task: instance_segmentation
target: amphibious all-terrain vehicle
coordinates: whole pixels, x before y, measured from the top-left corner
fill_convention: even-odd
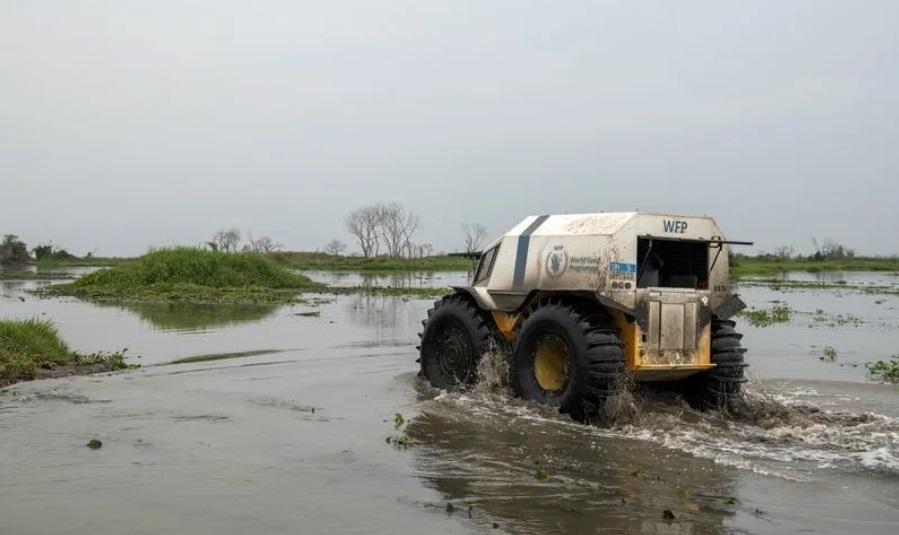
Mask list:
[[[478,360],[494,345],[510,354],[510,381],[519,397],[554,406],[577,418],[589,418],[626,377],[645,383],[676,383],[690,399],[704,406],[722,407],[739,394],[744,378],[744,349],[732,318],[746,306],[729,287],[729,246],[750,243],[725,240],[715,221],[708,217],[631,212],[590,214],[529,216],[478,254],[471,286],[455,287],[428,312],[419,346],[421,373],[435,388],[464,391],[476,382]]]

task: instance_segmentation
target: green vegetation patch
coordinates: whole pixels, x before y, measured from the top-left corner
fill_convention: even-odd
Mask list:
[[[280,266],[266,256],[250,253],[230,253],[181,247],[156,251],[132,262],[90,273],[70,283],[52,286],[41,291],[53,295],[68,295],[102,301],[173,302],[208,303],[272,303],[292,301],[300,289],[322,287],[305,276]]]
[[[866,367],[870,375],[874,380],[896,384],[899,384],[899,355],[893,355],[890,360],[882,360],[871,363],[866,363]]]
[[[819,309],[815,313],[813,317],[813,324],[815,324],[832,328],[847,326],[852,327],[859,327],[863,324],[863,320],[858,316],[851,314],[826,315],[824,311]]]
[[[792,315],[792,311],[788,305],[782,304],[777,304],[770,310],[751,310],[742,312],[741,316],[745,317],[750,324],[755,327],[765,327],[779,323],[788,323],[791,319]]]
[[[125,352],[84,354],[72,351],[61,337],[53,322],[41,319],[0,320],[0,386],[20,381],[50,376],[118,370],[128,367],[125,360]]]

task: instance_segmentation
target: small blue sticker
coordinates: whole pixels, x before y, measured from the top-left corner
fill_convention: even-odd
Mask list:
[[[611,271],[616,273],[631,274],[637,274],[637,268],[636,264],[628,263],[612,262],[610,268]]]

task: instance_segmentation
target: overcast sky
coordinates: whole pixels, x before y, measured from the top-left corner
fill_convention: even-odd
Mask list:
[[[318,249],[335,237],[350,242],[343,223],[345,213],[365,203],[396,200],[421,214],[420,240],[446,251],[462,245],[462,222],[483,222],[492,237],[530,214],[633,210],[705,213],[716,217],[729,238],[756,241],[762,250],[788,243],[808,252],[812,237],[835,239],[869,254],[899,253],[899,1],[498,1],[282,1],[162,0],[144,1],[0,0],[0,233],[16,233],[31,245],[52,240],[78,254],[126,255],[143,253],[150,246],[206,242],[218,228],[233,226],[277,239],[291,249]]]

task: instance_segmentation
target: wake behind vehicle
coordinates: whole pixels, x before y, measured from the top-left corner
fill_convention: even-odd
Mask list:
[[[746,366],[741,338],[731,319],[746,306],[730,289],[728,252],[731,245],[750,243],[727,241],[711,217],[634,212],[589,214],[528,216],[480,253],[471,286],[455,287],[428,312],[419,346],[421,373],[436,389],[465,390],[476,382],[478,360],[493,347],[505,348],[510,356],[511,382],[518,396],[556,407],[577,418],[589,418],[628,376],[637,382],[678,384],[689,398],[706,407],[723,408],[740,393]]]

